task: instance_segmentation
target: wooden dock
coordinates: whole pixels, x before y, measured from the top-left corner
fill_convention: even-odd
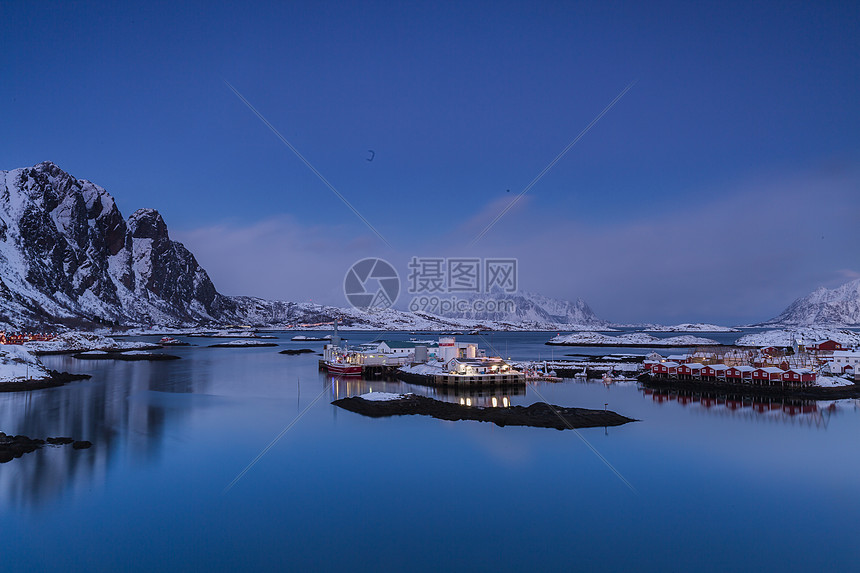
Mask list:
[[[507,373],[462,375],[449,373],[428,375],[401,372],[398,365],[363,365],[361,378],[369,380],[397,380],[431,386],[467,388],[474,387],[486,388],[524,386],[528,383],[524,373],[517,371]],[[324,360],[319,360],[319,368],[322,372],[328,370]],[[545,376],[539,379],[550,381],[561,381],[561,378]],[[537,380],[531,377],[528,381]]]
[[[524,373],[516,372],[505,374],[460,375],[452,374],[440,374],[428,375],[407,373],[397,370],[396,377],[405,382],[430,386],[460,388],[487,388],[518,387],[527,385]]]

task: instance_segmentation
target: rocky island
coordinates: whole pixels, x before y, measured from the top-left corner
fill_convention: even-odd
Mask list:
[[[611,411],[561,407],[539,402],[529,406],[491,407],[465,406],[413,394],[393,394],[377,392],[360,396],[338,399],[331,403],[336,406],[368,417],[384,417],[404,415],[425,415],[439,419],[452,421],[469,420],[495,423],[498,426],[525,426],[543,428],[553,428],[559,430],[596,427],[619,426],[635,420]]]

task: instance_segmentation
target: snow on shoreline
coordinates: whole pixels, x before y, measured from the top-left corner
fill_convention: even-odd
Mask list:
[[[256,338],[258,337],[255,331],[251,330],[220,330],[218,331],[199,331],[188,334],[189,337],[220,338]]]
[[[736,328],[720,326],[712,324],[700,323],[685,323],[676,325],[668,326],[655,325],[644,329],[643,332],[741,332]]]
[[[262,340],[249,339],[240,339],[224,342],[220,342],[216,344],[210,345],[210,347],[267,347],[276,346],[276,344],[268,341]]]
[[[104,333],[111,336],[116,337],[147,336],[186,336],[197,333],[204,332],[199,329],[189,328],[153,327],[151,328],[132,328],[121,331],[117,331],[108,329],[103,329]]]
[[[400,394],[384,392],[371,392],[357,396],[360,398],[369,401],[393,401],[400,400],[406,397],[406,394]]]
[[[834,387],[849,386],[855,384],[852,380],[839,376],[828,376],[819,374],[816,379],[815,385],[821,387]]]
[[[84,352],[92,350],[112,350],[116,351],[145,349],[154,346],[150,343],[125,341],[119,342],[111,338],[92,333],[80,332],[67,332],[61,334],[49,341],[33,341],[23,344],[25,348],[37,354],[72,352]]]
[[[14,345],[2,345],[0,348],[0,383],[9,382],[19,382],[29,380],[44,380],[52,378],[49,371],[34,354],[22,346]]]
[[[560,335],[552,338],[546,343],[552,345],[565,345],[622,346],[675,347],[718,345],[716,340],[688,335],[684,335],[666,338],[660,338],[644,333],[630,333],[617,336],[611,336],[593,332],[582,332],[565,335]]]

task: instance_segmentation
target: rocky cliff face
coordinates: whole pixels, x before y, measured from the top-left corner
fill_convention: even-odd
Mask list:
[[[762,324],[767,325],[809,326],[814,325],[847,326],[860,326],[860,278],[833,289],[829,289],[822,287],[795,301],[778,316]]]
[[[157,211],[149,209],[138,210],[126,222],[110,195],[102,188],[88,181],[76,179],[48,161],[32,167],[0,173],[0,319],[10,323],[35,323],[55,319],[65,323],[150,324],[185,324],[218,320],[235,308],[235,304],[218,294],[207,274],[183,245],[170,240],[166,225]]]

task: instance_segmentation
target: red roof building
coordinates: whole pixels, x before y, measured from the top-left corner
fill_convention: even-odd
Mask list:
[[[820,352],[824,351],[825,352],[840,351],[844,349],[841,344],[835,341],[827,339],[827,340],[818,341],[808,346],[807,345],[807,350]]]

